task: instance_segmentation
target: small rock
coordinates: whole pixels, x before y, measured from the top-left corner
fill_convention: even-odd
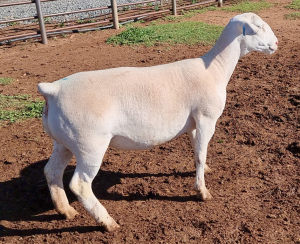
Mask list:
[[[266,218],[267,216],[267,218],[271,218],[275,219],[276,217],[276,215],[274,214],[267,214]]]

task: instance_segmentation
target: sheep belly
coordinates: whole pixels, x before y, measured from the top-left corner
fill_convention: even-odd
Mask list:
[[[110,142],[109,146],[116,149],[125,150],[147,150],[152,148],[156,146],[167,142],[191,130],[195,129],[195,120],[190,116],[184,121],[174,121],[170,125],[169,123],[162,125],[150,129],[150,127],[141,125],[140,128],[128,128],[121,133],[113,136]]]

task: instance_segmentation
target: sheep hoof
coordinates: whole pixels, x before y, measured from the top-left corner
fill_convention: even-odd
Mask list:
[[[74,208],[70,206],[70,207],[67,212],[63,214],[67,220],[73,219],[77,214],[78,216],[78,213]]]
[[[207,201],[212,199],[212,197],[208,190],[206,189],[205,191],[199,192],[197,194],[197,198],[201,200],[202,201]]]
[[[121,227],[112,219],[113,220],[112,223],[108,224],[110,225],[105,225],[104,227],[107,232],[112,232],[118,229],[119,228]]]
[[[212,171],[212,170],[209,166],[205,165],[204,170],[205,173],[211,173]]]

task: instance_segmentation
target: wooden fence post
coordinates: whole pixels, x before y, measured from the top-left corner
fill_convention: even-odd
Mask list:
[[[176,4],[176,0],[172,0],[172,13],[173,15],[177,15],[177,9]]]
[[[116,0],[111,0],[112,13],[113,21],[113,25],[115,29],[119,29],[118,13],[117,10],[117,4]]]
[[[40,33],[42,38],[42,42],[43,44],[47,44],[47,38],[46,31],[44,23],[43,14],[42,12],[40,0],[36,0],[33,2],[35,2],[37,13],[40,29]]]

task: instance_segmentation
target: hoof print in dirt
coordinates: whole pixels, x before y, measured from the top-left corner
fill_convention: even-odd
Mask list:
[[[300,106],[300,95],[293,95],[289,100],[290,103],[295,106],[298,107]]]
[[[294,156],[300,158],[300,143],[298,142],[294,142],[290,144],[287,148],[287,150],[288,150],[292,153],[293,153]]]

